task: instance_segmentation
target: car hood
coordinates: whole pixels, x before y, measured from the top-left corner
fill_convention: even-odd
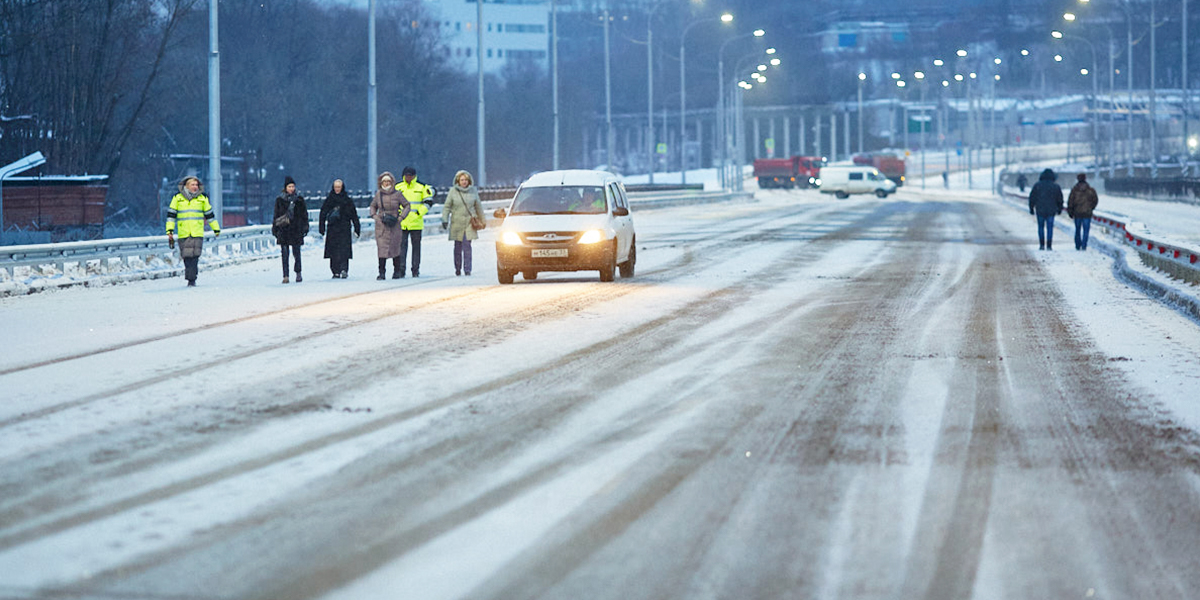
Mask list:
[[[516,215],[506,217],[501,229],[525,232],[550,231],[581,231],[591,229],[610,229],[609,216],[605,214],[591,215]]]

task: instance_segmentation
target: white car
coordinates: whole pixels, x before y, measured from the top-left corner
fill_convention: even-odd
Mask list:
[[[818,186],[821,193],[831,193],[842,199],[847,198],[850,194],[873,193],[878,197],[883,198],[896,191],[897,187],[896,183],[882,174],[875,167],[861,165],[851,166],[826,166],[821,168],[819,173]]]
[[[619,269],[622,278],[633,277],[636,263],[636,236],[624,186],[616,176],[608,172],[588,170],[560,170],[535,174],[520,186],[507,210],[499,208],[493,215],[503,221],[498,231],[496,246],[498,279],[503,285],[512,283],[517,272],[526,280],[536,279],[539,272],[597,270],[601,281],[611,282]]]

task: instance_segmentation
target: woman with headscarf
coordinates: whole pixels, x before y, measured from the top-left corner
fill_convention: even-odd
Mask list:
[[[289,284],[289,251],[294,255],[295,282],[302,283],[302,274],[301,247],[309,230],[309,222],[307,208],[303,197],[298,194],[293,177],[287,176],[281,194],[276,198],[272,231],[281,250],[283,274],[282,283]]]
[[[409,204],[402,193],[395,188],[395,177],[389,172],[383,172],[378,179],[378,188],[370,205],[369,214],[375,221],[375,234],[377,247],[378,267],[379,274],[376,280],[384,280],[387,258],[393,259],[393,279],[398,279],[404,276],[404,265],[400,259],[400,247],[402,236],[399,224],[409,213]]]
[[[334,278],[347,278],[349,261],[352,257],[352,241],[350,235],[351,225],[356,237],[361,234],[361,225],[353,202],[344,188],[344,183],[340,178],[333,182],[332,187],[320,210],[319,219],[319,231],[325,238],[325,250],[324,257],[330,260],[330,268]]]
[[[449,239],[454,242],[454,263],[456,276],[464,273],[470,277],[472,269],[472,253],[471,242],[478,238],[477,230],[472,226],[472,218],[485,219],[480,198],[470,173],[464,170],[456,172],[453,187],[448,191],[441,215],[443,231],[449,230]]]

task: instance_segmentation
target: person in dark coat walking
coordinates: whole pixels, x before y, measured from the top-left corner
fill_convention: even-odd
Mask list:
[[[352,225],[355,237],[361,235],[361,225],[355,205],[344,188],[344,183],[340,178],[333,182],[332,188],[322,206],[319,215],[319,231],[325,238],[325,250],[324,257],[330,260],[330,268],[334,278],[347,278],[349,262],[353,255],[350,231]]]
[[[1028,184],[1028,180],[1025,174],[1021,172],[1017,179],[1017,184],[1019,187],[1020,192],[1024,193],[1026,188]]]
[[[1077,183],[1072,189],[1069,195],[1067,207],[1067,213],[1075,222],[1075,244],[1076,250],[1086,250],[1090,232],[1090,225],[1093,213],[1098,204],[1098,193],[1086,181],[1086,174],[1080,172],[1077,176]]]
[[[1038,227],[1039,250],[1052,250],[1052,242],[1054,222],[1054,217],[1063,212],[1063,193],[1061,188],[1056,182],[1056,176],[1052,169],[1047,168],[1042,173],[1037,183],[1032,187],[1029,197],[1029,206],[1030,214],[1036,214]]]
[[[296,185],[292,177],[287,175],[282,193],[276,198],[272,231],[281,249],[283,276],[282,283],[289,284],[289,251],[294,255],[294,268],[297,283],[302,281],[301,247],[309,230],[309,222],[307,209],[304,199],[296,192]]]

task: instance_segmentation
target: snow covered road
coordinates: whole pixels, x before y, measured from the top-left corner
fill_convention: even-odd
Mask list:
[[[600,284],[593,273],[544,274],[536,281],[500,287],[495,280],[491,228],[477,245],[474,277],[452,277],[449,242],[430,232],[420,279],[373,281],[373,244],[358,244],[349,280],[327,280],[319,248],[305,247],[306,282],[279,286],[275,260],[204,271],[195,290],[174,279],[0,298],[0,598],[1023,598],[1181,598],[1200,590],[1200,401],[1200,326],[1113,279],[1110,258],[1095,252],[1037,252],[1034,223],[1006,204],[976,196],[906,190],[893,197],[836,201],[812,192],[759,192],[754,202],[638,212],[638,277]]]

